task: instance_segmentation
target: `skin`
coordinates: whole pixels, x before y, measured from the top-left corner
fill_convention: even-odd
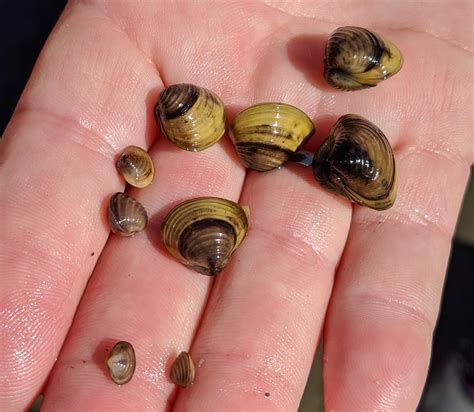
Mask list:
[[[472,138],[472,66],[471,3],[388,1],[213,1],[88,1],[70,2],[45,45],[0,145],[0,181],[2,228],[0,239],[0,316],[2,349],[0,353],[0,410],[26,409],[40,392],[45,393],[44,410],[297,410],[317,343],[324,338],[325,410],[344,411],[381,410],[414,411],[424,383],[452,236],[474,154]],[[339,115],[353,112],[368,118],[383,130],[394,148],[399,174],[399,195],[393,208],[383,213],[361,208],[320,188],[309,169],[295,164],[268,173],[244,172],[227,136],[207,151],[191,154],[177,149],[162,136],[152,117],[154,102],[165,85],[188,81],[214,90],[226,103],[230,120],[243,107],[263,101],[281,101],[298,106],[314,120],[317,132],[308,148],[317,147]],[[164,215],[181,200],[208,195],[224,197],[251,207],[250,232],[228,267],[215,280],[196,274],[173,260],[160,244],[157,230]],[[364,25],[389,37],[402,51],[406,62],[400,73],[371,90],[346,94],[327,87],[322,78],[322,60],[325,38],[340,25]],[[148,148],[157,168],[155,182],[145,190],[126,190],[144,204],[151,219],[148,230],[130,239],[109,236],[105,210],[110,195],[126,187],[113,165],[120,151],[129,144]],[[138,365],[132,381],[120,388],[106,377],[104,361],[109,348],[119,339],[134,343]],[[197,378],[192,388],[178,391],[169,378],[169,368],[176,354],[189,348],[196,362]]]

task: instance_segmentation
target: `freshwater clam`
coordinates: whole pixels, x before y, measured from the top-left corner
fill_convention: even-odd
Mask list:
[[[228,262],[232,254],[238,247],[244,238],[248,228],[248,211],[236,203],[225,199],[214,197],[202,197],[183,202],[170,211],[166,217],[161,227],[161,240],[170,254],[183,264],[200,273],[211,276],[220,273]]]
[[[116,163],[117,168],[127,182],[134,187],[141,188],[147,187],[152,181],[154,177],[154,166],[152,160],[146,151],[136,146],[127,146]]]
[[[326,45],[324,64],[324,75],[328,83],[336,88],[348,91],[352,91],[375,86],[380,82],[396,74],[401,68],[403,64],[403,58],[399,49],[387,39],[375,33],[360,27],[348,27],[340,27],[332,33]]]
[[[329,135],[314,155],[312,167],[315,178],[326,188],[344,196],[357,203],[378,210],[389,209],[395,201],[397,190],[395,159],[390,144],[381,130],[368,120],[360,116],[349,114],[340,118],[332,128]]]
[[[145,209],[136,199],[124,193],[118,192],[113,195],[110,200],[108,210],[108,217],[110,228],[116,234],[125,237],[132,236],[137,232],[144,230],[148,222],[148,217]]]
[[[230,126],[230,134],[242,163],[248,168],[258,171],[268,171],[283,165],[291,155],[301,148],[314,132],[314,127],[310,118],[301,110],[291,105],[280,103],[262,103],[250,107],[237,114]]]
[[[130,381],[134,374],[136,362],[133,346],[129,343],[124,341],[120,341],[113,347],[107,358],[106,363],[111,379],[118,385],[122,385]]]
[[[190,151],[201,151],[215,144],[224,135],[226,122],[224,104],[216,94],[207,89],[190,84],[176,84],[165,88],[161,93],[155,108],[155,118],[165,136],[178,147]]]
[[[171,379],[173,383],[181,387],[185,388],[193,383],[195,376],[195,369],[194,364],[190,355],[186,352],[181,352],[175,361],[172,366],[171,375]]]

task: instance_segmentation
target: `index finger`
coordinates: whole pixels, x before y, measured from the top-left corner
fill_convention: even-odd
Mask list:
[[[156,69],[130,42],[124,33],[110,27],[105,19],[93,18],[98,24],[85,27],[68,6],[50,37],[41,54],[0,146],[0,179],[2,230],[0,244],[1,312],[3,350],[0,355],[2,383],[0,390],[0,410],[26,408],[44,383],[60,349],[87,281],[109,234],[103,211],[108,194],[123,190],[124,186],[114,168],[115,154],[127,145],[149,146],[156,132],[150,106],[157,93],[150,93],[162,84]]]

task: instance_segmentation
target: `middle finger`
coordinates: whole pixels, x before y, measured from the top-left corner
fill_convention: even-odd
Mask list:
[[[245,175],[230,147],[228,138],[204,152],[188,153],[176,148],[161,136],[149,152],[155,164],[155,182],[145,190],[131,190],[130,193],[144,205],[151,219],[147,230],[131,238],[121,238],[111,235],[84,294],[74,322],[53,372],[45,397],[45,407],[62,410],[80,400],[83,410],[107,408],[120,409],[125,404],[135,405],[139,409],[150,407],[159,410],[165,409],[173,387],[166,375],[169,368],[169,360],[179,351],[188,349],[202,310],[211,282],[211,278],[197,274],[171,259],[159,244],[159,224],[170,207],[186,199],[201,196],[216,196],[238,200]],[[108,350],[119,339],[133,343],[137,357],[137,367],[134,378],[129,384],[119,388],[106,378],[104,363]]]

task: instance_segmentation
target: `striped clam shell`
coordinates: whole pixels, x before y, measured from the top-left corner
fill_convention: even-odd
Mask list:
[[[146,151],[136,146],[127,146],[116,163],[117,168],[127,182],[134,187],[141,188],[147,187],[152,181],[154,177],[154,165],[152,160]]]
[[[328,137],[316,152],[313,161],[312,167],[315,178],[326,188],[344,196],[357,203],[378,210],[389,209],[395,202],[397,190],[397,182],[395,160],[392,149],[387,139],[381,130],[368,120],[360,116],[349,114],[340,118],[332,128]]]
[[[220,98],[210,90],[190,84],[176,84],[165,88],[161,93],[155,108],[155,118],[165,136],[174,144],[187,151],[201,151],[215,144],[224,135],[226,122],[224,105]]]
[[[171,379],[173,383],[181,387],[185,388],[192,384],[195,378],[195,369],[194,364],[190,355],[186,352],[181,352],[175,361],[172,366],[171,373]]]
[[[134,348],[130,343],[124,341],[120,341],[112,348],[106,361],[106,365],[110,376],[114,383],[121,385],[128,383],[133,376],[136,364]]]
[[[281,166],[289,159],[292,154],[299,150],[314,133],[314,126],[310,118],[301,110],[291,105],[280,103],[262,103],[250,107],[240,112],[233,120],[230,127],[230,134],[242,163],[248,168],[258,171],[268,171]]]
[[[145,209],[136,199],[124,193],[118,192],[113,195],[110,200],[108,210],[108,219],[111,230],[116,234],[125,237],[133,236],[136,233],[144,230],[148,222],[148,217]]]
[[[326,45],[324,63],[324,75],[327,82],[334,87],[347,91],[352,91],[375,86],[380,82],[394,75],[402,68],[403,58],[399,49],[391,42],[385,38],[375,33],[360,27],[341,27],[332,33]]]
[[[183,264],[200,273],[211,276],[220,273],[224,268],[232,255],[245,237],[248,227],[247,211],[236,203],[225,199],[214,197],[202,197],[183,202],[170,211],[163,222],[161,229],[161,238],[162,242],[171,255]]]

